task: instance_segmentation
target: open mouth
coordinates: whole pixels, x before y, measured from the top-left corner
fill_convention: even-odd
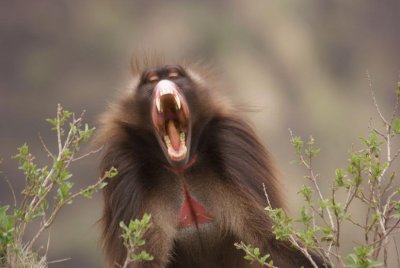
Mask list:
[[[190,140],[190,116],[188,106],[185,97],[180,93],[177,85],[171,81],[167,80],[162,80],[156,84],[152,99],[152,106],[151,110],[152,120],[156,135],[161,147],[169,162],[175,165],[180,163],[185,164],[188,159]]]

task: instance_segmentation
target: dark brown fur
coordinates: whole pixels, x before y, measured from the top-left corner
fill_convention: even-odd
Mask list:
[[[149,112],[149,102],[153,85],[142,85],[139,75],[122,97],[102,116],[102,128],[96,142],[106,146],[101,168],[102,173],[114,165],[119,171],[118,176],[108,180],[109,184],[104,190],[104,209],[102,218],[103,240],[109,267],[115,267],[123,263],[126,253],[122,244],[119,222],[141,217],[146,212],[152,214],[152,226],[145,236],[146,243],[144,249],[155,257],[154,261],[147,263],[136,263],[131,267],[166,267],[170,268],[187,267],[260,267],[243,260],[243,252],[234,248],[234,242],[244,241],[261,248],[263,252],[271,253],[275,265],[282,267],[310,267],[309,263],[303,255],[285,243],[276,241],[271,231],[271,222],[264,210],[267,203],[263,188],[264,183],[273,207],[283,207],[280,189],[270,157],[249,125],[223,100],[215,95],[213,83],[206,82],[208,76],[201,78],[190,67],[186,67],[186,76],[175,81],[183,91],[189,105],[192,116],[192,144],[189,155],[197,155],[196,163],[184,172],[184,178],[190,189],[191,195],[201,202],[214,217],[214,222],[184,229],[178,228],[178,215],[183,199],[182,180],[170,170],[153,132]],[[135,71],[140,73],[150,67],[156,66],[147,66],[134,65]]]

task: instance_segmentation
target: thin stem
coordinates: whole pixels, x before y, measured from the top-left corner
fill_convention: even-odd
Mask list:
[[[239,242],[241,243],[235,243],[236,248],[244,251],[247,255],[252,257],[253,259],[258,261],[258,256],[257,256],[251,252],[243,241]],[[269,262],[265,262],[261,264],[263,265],[261,266],[265,266],[271,268],[278,268],[278,267],[268,263]]]
[[[71,195],[67,198],[62,201],[62,202],[58,203],[54,209],[51,213],[50,217],[42,223],[40,228],[36,234],[28,244],[27,243],[26,249],[30,250],[35,242],[43,231],[49,227],[50,227],[52,223],[57,215],[59,211],[64,205],[69,203],[78,196],[82,195],[87,189],[87,188],[79,191]],[[95,189],[108,177],[104,176],[98,180],[94,185],[88,187],[92,187]]]
[[[6,183],[7,183],[12,194],[14,203],[14,207],[18,206],[17,205],[17,201],[16,197],[15,192],[10,182],[6,177],[5,179]]]
[[[93,154],[95,154],[102,150],[104,147],[104,145],[100,147],[87,153],[83,155],[72,159],[73,162],[80,160],[89,156]]]
[[[397,262],[398,266],[396,267],[400,267],[400,257],[398,248],[396,239],[394,236],[393,239],[396,251],[397,255],[396,253],[397,258]]]
[[[390,122],[390,126],[392,124],[395,118],[398,107],[399,109],[400,99],[400,95],[398,94],[396,94],[396,99],[394,108],[392,112],[391,118],[389,122]]]
[[[62,150],[61,132],[60,120],[60,116],[62,109],[61,105],[59,104],[58,103],[57,118],[57,122],[56,126],[57,132],[58,148],[58,151],[61,152]]]
[[[309,260],[311,264],[314,268],[318,268],[317,264],[315,262],[309,253],[306,247],[301,247],[296,240],[291,234],[289,237],[289,240],[293,246],[302,252],[305,257]]]
[[[377,103],[377,102],[373,88],[372,84],[372,80],[368,70],[366,72],[367,79],[368,81],[371,94],[375,107],[381,119],[385,124],[386,125],[388,124],[381,111]]]
[[[58,154],[57,158],[55,162],[56,163],[62,160],[62,158],[67,148],[68,149],[69,148],[74,137],[73,130],[80,122],[81,118],[76,119],[74,118],[73,117],[73,121],[64,144],[63,145],[61,139],[57,139],[59,140],[57,141],[62,143],[57,145],[59,146],[57,147],[61,148]],[[43,199],[46,198],[47,193],[51,191],[51,190],[54,185],[54,183],[50,183],[48,187],[46,187],[53,175],[56,170],[57,169],[53,167],[48,174],[44,180],[41,185],[42,188],[48,188],[45,194],[40,198],[39,197],[39,200],[37,195],[32,199],[30,205],[29,204],[30,211],[35,211],[35,210],[40,204]],[[57,123],[57,133],[61,133],[61,127],[59,123],[59,113],[61,113],[61,110],[60,110],[57,116],[58,116]],[[68,168],[72,160],[73,154],[72,152],[71,158],[65,163],[65,164],[63,168]],[[60,105],[58,109],[62,109]]]
[[[38,136],[41,143],[43,147],[48,154],[48,156],[49,156],[54,159],[55,157],[48,148],[45,143],[40,133],[38,133]]]

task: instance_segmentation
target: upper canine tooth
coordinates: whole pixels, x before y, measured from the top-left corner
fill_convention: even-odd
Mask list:
[[[158,112],[162,112],[161,108],[160,99],[161,98],[156,98],[156,105]]]
[[[179,110],[180,108],[181,110],[181,104],[179,96],[176,95],[174,96],[176,104]]]

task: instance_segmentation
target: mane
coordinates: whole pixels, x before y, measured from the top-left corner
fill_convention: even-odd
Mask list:
[[[141,53],[137,53],[137,54],[141,55],[140,57],[136,56],[136,52],[132,54],[130,62],[130,69],[131,73],[134,77],[139,75],[146,70],[150,68],[155,68],[153,67],[165,65],[167,61],[165,57],[159,53],[155,51],[147,51],[149,52]]]

